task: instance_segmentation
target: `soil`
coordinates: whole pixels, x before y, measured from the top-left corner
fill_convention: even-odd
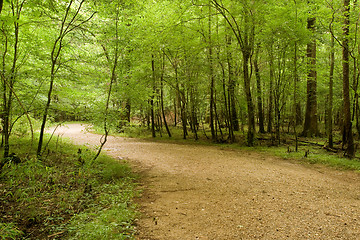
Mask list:
[[[267,239],[345,239],[350,240],[360,239],[360,173],[334,170],[323,166],[301,164],[249,151],[227,149],[215,146],[208,146],[170,143],[115,137],[110,137],[103,151],[117,159],[126,159],[141,176],[140,182],[144,190],[140,199],[138,200],[141,216],[137,223],[138,239]],[[79,124],[71,124],[56,130],[62,135],[70,138],[77,144],[92,146],[99,145],[100,136],[89,133]]]

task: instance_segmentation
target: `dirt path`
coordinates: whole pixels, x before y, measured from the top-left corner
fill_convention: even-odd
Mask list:
[[[300,239],[360,239],[360,174],[331,170],[324,167],[308,167],[255,153],[246,151],[224,150],[219,147],[160,143],[141,140],[110,137],[104,150],[113,157],[127,158],[137,172],[141,173],[145,190],[141,200],[142,218],[138,221],[139,239],[162,239],[166,240],[189,239]],[[99,136],[82,131],[83,127],[77,124],[73,124],[58,130],[65,136],[70,137],[76,144],[86,144],[92,146],[99,143]]]

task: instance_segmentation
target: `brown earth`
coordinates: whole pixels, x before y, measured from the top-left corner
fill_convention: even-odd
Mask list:
[[[103,151],[116,158],[126,159],[140,175],[144,191],[139,202],[142,215],[137,223],[138,239],[267,239],[347,239],[351,240],[360,239],[360,173],[334,170],[319,166],[307,166],[249,151],[223,149],[219,147],[155,142],[144,140],[115,137],[110,137]],[[98,145],[100,136],[86,132],[81,124],[72,124],[57,130],[62,135],[70,138],[77,144],[84,144],[90,146]]]

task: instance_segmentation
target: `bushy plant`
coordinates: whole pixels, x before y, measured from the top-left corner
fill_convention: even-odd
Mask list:
[[[31,239],[43,239],[50,235],[55,234],[63,239],[70,237],[86,239],[97,239],[90,236],[84,237],[84,230],[75,226],[83,226],[85,230],[95,226],[99,227],[96,232],[103,234],[108,233],[109,239],[120,239],[124,236],[129,236],[133,235],[132,225],[136,212],[132,199],[136,193],[134,185],[134,177],[127,163],[121,163],[107,156],[100,156],[97,161],[93,161],[94,153],[88,149],[76,147],[63,141],[51,141],[40,162],[35,155],[22,149],[30,144],[30,139],[23,138],[18,140],[12,148],[22,161],[17,164],[9,162],[5,165],[0,174],[0,211],[7,213],[0,217],[1,228],[0,239],[24,238]],[[91,221],[86,217],[91,215]]]
[[[1,240],[17,239],[19,237],[23,234],[15,225],[14,223],[1,223],[0,221],[0,236]]]

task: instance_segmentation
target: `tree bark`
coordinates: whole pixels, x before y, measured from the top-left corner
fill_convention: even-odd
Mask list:
[[[273,44],[271,43],[269,51],[269,62],[270,80],[270,85],[269,98],[268,117],[267,121],[268,119],[267,131],[268,133],[272,133],[273,127],[272,128],[273,120],[273,105],[274,87],[274,63],[273,48]]]
[[[347,157],[351,158],[355,156],[355,149],[353,139],[351,118],[350,105],[350,92],[349,81],[350,77],[349,58],[349,41],[348,39],[349,35],[350,13],[350,0],[344,0],[343,4],[344,8],[344,20],[343,33],[342,50],[343,72],[343,90],[344,112],[344,116],[343,139],[343,147],[345,151]]]
[[[152,68],[153,86],[153,95],[151,97],[150,102],[151,120],[151,125],[152,137],[154,138],[156,137],[155,124],[154,104],[155,86],[156,77],[155,74],[155,62],[154,55],[152,55],[152,59],[151,64]]]
[[[50,81],[48,93],[47,98],[47,102],[44,109],[43,117],[41,126],[39,139],[37,151],[37,157],[41,160],[43,140],[48,114],[49,108],[50,110],[51,99],[55,77],[56,72],[60,66],[58,62],[59,57],[61,53],[63,46],[63,41],[67,34],[74,30],[75,28],[88,21],[94,16],[94,14],[89,18],[81,23],[75,26],[73,24],[76,18],[80,11],[85,0],[82,0],[78,6],[73,16],[69,22],[67,22],[68,18],[70,14],[71,7],[74,1],[75,0],[70,0],[65,11],[64,16],[61,22],[61,26],[58,37],[56,39],[53,45],[51,55],[51,62]]]
[[[247,51],[243,50],[243,68],[244,84],[244,88],[247,101],[248,123],[248,124],[247,145],[252,146],[254,145],[255,131],[255,123],[254,108],[253,104],[251,91],[250,86],[250,76],[249,69],[250,55],[250,51]]]
[[[3,82],[3,131],[2,131],[4,147],[4,155],[3,153],[4,158],[8,158],[10,151],[10,144],[11,126],[10,120],[12,112],[13,93],[16,79],[17,70],[17,63],[19,52],[19,31],[20,27],[19,22],[24,2],[26,1],[22,1],[21,3],[17,2],[16,4],[12,3],[11,5],[13,17],[17,19],[14,22],[14,40],[13,51],[14,49],[12,64],[9,74],[9,79],[6,78],[5,73],[5,60],[7,51],[8,43],[8,39],[6,35],[5,37],[5,49],[3,55],[3,74],[2,78]],[[3,3],[1,1],[1,9]],[[4,36],[6,34],[4,31]]]
[[[329,83],[329,103],[327,107],[328,107],[327,125],[328,125],[327,131],[328,139],[328,144],[330,148],[333,148],[333,85],[334,75],[335,59],[334,42],[334,38],[332,35],[331,39],[331,43],[330,60],[330,64]]]
[[[217,135],[216,137],[215,126],[215,120],[214,107],[215,103],[214,99],[215,85],[215,79],[213,65],[213,57],[212,40],[211,36],[212,32],[211,27],[212,27],[211,14],[211,7],[209,4],[209,21],[208,32],[209,36],[208,43],[208,48],[209,68],[210,88],[210,125],[212,140],[216,142]]]
[[[172,135],[168,126],[165,113],[164,102],[164,93],[163,86],[164,78],[165,64],[164,53],[163,55],[162,63],[162,67],[161,82],[160,98],[161,104],[161,110],[164,123],[165,127],[169,137],[172,137]]]
[[[198,120],[196,112],[196,108],[195,93],[195,89],[192,85],[190,92],[191,106],[191,117],[192,127],[195,138],[195,140],[197,140],[199,139],[198,134],[198,129],[199,123],[198,125]]]
[[[215,0],[209,0],[211,6],[211,3],[224,18],[230,27],[234,34],[240,47],[242,53],[243,59],[243,65],[244,87],[247,102],[248,124],[248,131],[247,140],[249,146],[253,146],[255,137],[255,125],[254,108],[251,93],[251,79],[249,71],[250,63],[250,59],[254,50],[255,28],[254,16],[253,13],[249,7],[249,2],[246,0],[242,2],[244,14],[243,17],[243,26],[241,27],[229,10],[224,7],[222,3]]]
[[[185,90],[178,90],[180,91],[181,99],[181,116],[183,132],[183,139],[186,139],[188,134],[187,129],[187,113],[186,111],[187,107],[187,103],[185,95]]]
[[[298,139],[297,126],[301,124],[301,113],[299,110],[301,109],[300,104],[298,100],[298,84],[299,80],[297,64],[298,58],[298,48],[297,41],[295,41],[294,46],[294,94],[293,101],[294,99],[293,106],[293,124],[295,139],[296,140],[295,145],[296,143],[295,150],[297,153],[298,149]]]
[[[239,131],[240,129],[236,106],[235,91],[236,84],[235,80],[235,76],[233,66],[233,59],[232,55],[231,50],[227,49],[227,53],[228,73],[228,103],[229,119],[231,127],[233,131]],[[227,44],[229,48],[231,45],[232,40],[231,36],[227,36]]]
[[[312,36],[312,40],[308,43],[307,48],[308,71],[307,84],[307,98],[305,118],[304,128],[302,134],[302,136],[310,137],[318,134],[317,108],[317,83],[316,60],[316,40],[314,36]],[[312,17],[307,19],[307,27],[314,35],[315,29],[316,18]]]
[[[258,112],[259,128],[259,132],[261,133],[265,133],[264,124],[263,104],[262,99],[261,78],[260,73],[258,62],[259,46],[258,46],[255,54],[254,65],[256,78],[257,90],[257,100]]]
[[[3,0],[0,0],[0,16],[2,11],[3,5]]]

